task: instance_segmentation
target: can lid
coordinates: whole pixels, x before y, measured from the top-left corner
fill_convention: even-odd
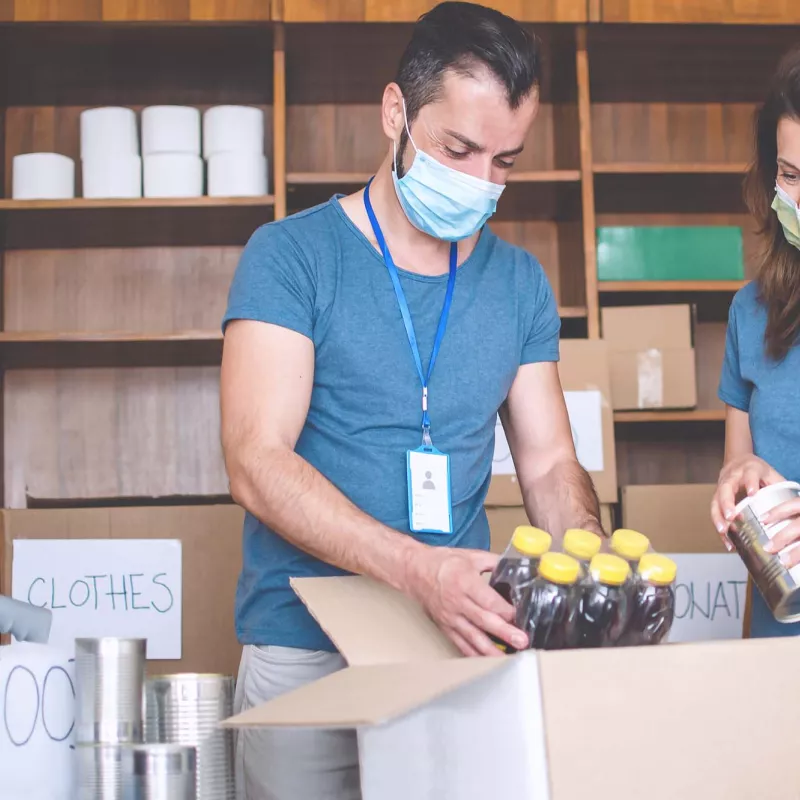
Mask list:
[[[580,572],[580,566],[577,560],[570,556],[562,553],[552,552],[548,552],[543,555],[539,568],[539,574],[545,579],[554,583],[565,585],[574,584],[578,579]]]
[[[663,555],[652,553],[648,553],[641,557],[638,568],[639,575],[645,580],[656,585],[666,585],[671,584],[675,580],[677,572],[677,564],[671,559]]]
[[[517,550],[526,555],[533,556],[540,556],[548,551],[550,548],[552,540],[550,534],[538,528],[531,526],[518,526],[515,530],[512,539],[512,544]]]
[[[593,557],[590,564],[590,571],[594,580],[600,583],[613,586],[618,586],[624,584],[630,573],[630,568],[628,562],[622,558],[616,555],[605,553],[601,553]]]
[[[647,551],[650,545],[649,539],[638,531],[627,529],[618,529],[613,534],[611,538],[611,547],[616,554],[628,560],[634,560],[638,561]]]
[[[783,481],[781,482],[762,487],[755,495],[748,496],[743,499],[735,506],[734,515],[737,516],[747,507],[754,503],[759,501],[769,503],[769,496],[774,493],[779,493],[786,490],[793,490],[800,494],[800,483],[792,481]]]
[[[583,529],[569,529],[564,533],[563,546],[564,552],[576,558],[590,560],[598,553],[602,544],[601,539],[597,534]]]

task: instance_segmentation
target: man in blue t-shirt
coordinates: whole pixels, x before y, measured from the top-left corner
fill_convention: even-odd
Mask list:
[[[237,710],[245,709],[342,667],[344,660],[289,587],[290,577],[363,573],[413,597],[465,655],[500,655],[489,634],[523,648],[527,637],[511,624],[514,610],[489,587],[481,574],[495,566],[483,504],[490,480],[496,415],[500,414],[509,441],[529,518],[558,537],[570,526],[602,532],[593,483],[577,462],[557,368],[560,323],[551,288],[534,256],[499,239],[484,225],[493,212],[537,112],[540,59],[536,42],[524,28],[499,12],[466,3],[443,3],[420,19],[380,107],[388,154],[367,188],[258,229],[245,249],[229,293],[222,372],[222,437],[232,495],[246,510],[243,563],[236,599],[236,627],[244,650],[237,691]],[[358,797],[357,742],[353,732],[249,731],[240,736],[236,759],[248,798],[345,798]]]

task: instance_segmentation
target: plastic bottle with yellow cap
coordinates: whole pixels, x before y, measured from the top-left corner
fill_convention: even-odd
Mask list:
[[[549,552],[542,556],[539,566],[539,573],[534,582],[524,629],[529,634],[532,649],[565,649],[577,646],[579,637],[577,625],[577,614],[579,598],[579,579],[582,571],[579,562],[565,553]]]
[[[617,555],[602,553],[594,556],[590,563],[590,578],[582,587],[578,618],[578,624],[580,631],[580,644],[584,647],[603,647],[615,645],[626,630],[630,614],[630,606],[628,584],[630,576],[630,567],[627,561]]]
[[[528,606],[533,581],[536,576],[541,556],[549,550],[551,545],[551,536],[547,532],[532,526],[518,526],[515,530],[510,543],[497,565],[490,580],[490,584],[502,597],[513,605],[517,613],[518,623],[523,620]],[[513,653],[516,649],[495,637],[491,637],[497,647],[505,652]]]
[[[601,537],[594,533],[583,529],[569,529],[564,533],[563,544],[563,551],[580,562],[584,574],[588,573],[588,569],[592,558],[600,552],[602,542]]]
[[[613,552],[630,563],[631,572],[635,572],[640,559],[650,549],[650,541],[645,535],[637,531],[629,529],[618,529],[613,534],[610,541],[610,545]]]
[[[674,618],[675,601],[674,586],[677,574],[677,564],[671,559],[660,554],[646,553],[639,561],[637,579],[631,603],[632,607],[630,618],[625,632],[619,643],[625,645],[646,645],[657,644],[663,641],[670,631]]]

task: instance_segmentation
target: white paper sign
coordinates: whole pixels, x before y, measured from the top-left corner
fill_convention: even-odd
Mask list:
[[[147,657],[153,659],[179,659],[181,655],[182,581],[182,552],[180,540],[133,539],[121,540],[92,539],[80,540],[20,540],[13,542],[12,597],[54,611],[49,644],[74,650],[74,638],[105,636],[147,638]]]
[[[74,664],[69,652],[45,645],[25,643],[0,647],[0,763],[2,767],[0,795],[4,800],[72,800],[75,777],[74,721],[75,707]]]
[[[564,392],[574,442],[579,463],[589,472],[601,472],[604,468],[604,461],[602,431],[602,393],[596,390]],[[499,417],[496,418],[495,441],[492,465],[492,475],[515,475],[515,469],[508,442]]]
[[[716,639],[741,639],[743,632],[743,621],[746,601],[747,571],[741,559],[735,554],[685,554],[669,554],[678,567],[675,591],[675,619],[668,640],[672,642],[702,641]]]

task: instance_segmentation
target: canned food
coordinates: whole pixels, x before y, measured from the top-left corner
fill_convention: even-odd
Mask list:
[[[800,497],[800,484],[793,482],[783,482],[762,488],[754,495],[743,500],[736,506],[734,519],[729,532],[729,537],[748,570],[755,584],[777,621],[787,623],[800,620],[800,564],[788,570],[776,554],[765,552],[764,546],[790,522],[784,521],[766,526],[760,520],[765,513],[787,501]],[[791,549],[800,545],[793,545]]]

